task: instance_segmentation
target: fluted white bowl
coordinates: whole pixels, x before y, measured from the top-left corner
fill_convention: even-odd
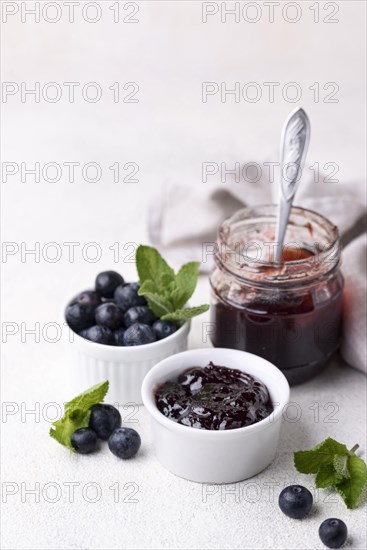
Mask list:
[[[141,404],[141,388],[144,377],[154,365],[164,359],[187,349],[187,343],[190,326],[189,320],[173,334],[164,339],[149,344],[137,346],[113,346],[94,343],[82,337],[70,330],[66,345],[69,358],[68,365],[70,384],[70,391],[75,394],[85,391],[88,387],[109,379],[109,390],[106,400],[110,403],[122,405],[129,403]]]

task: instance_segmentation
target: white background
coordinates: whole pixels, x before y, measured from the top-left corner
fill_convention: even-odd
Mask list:
[[[20,172],[2,182],[2,235],[5,242],[14,244],[14,255],[3,257],[3,321],[16,323],[18,330],[3,346],[3,400],[16,403],[19,408],[68,399],[62,341],[52,344],[29,335],[21,342],[21,322],[29,329],[37,323],[59,322],[63,304],[75,292],[91,285],[98,270],[116,268],[129,278],[135,277],[133,264],[125,262],[129,244],[147,241],[147,209],[162,182],[175,181],[201,185],[201,162],[277,160],[279,133],[285,116],[297,105],[283,98],[281,91],[288,82],[296,82],[302,91],[301,103],[312,120],[312,138],[307,163],[336,162],[340,182],[349,182],[351,194],[364,197],[365,109],[365,1],[320,2],[320,23],[315,23],[314,2],[296,2],[301,14],[299,22],[289,24],[281,14],[286,2],[275,8],[275,21],[270,24],[267,6],[258,1],[260,21],[235,23],[232,15],[222,24],[219,13],[202,22],[202,2],[140,2],[135,24],[113,22],[112,1],[98,2],[103,16],[93,25],[82,18],[83,1],[75,9],[75,23],[68,22],[68,9],[60,1],[61,21],[51,24],[43,16],[38,24],[30,14],[21,22],[22,4],[31,9],[35,2],[1,3],[18,5],[19,11],[2,23],[2,80],[31,88],[39,81],[41,89],[49,82],[57,82],[64,92],[59,102],[51,103],[28,96],[22,103],[20,93],[2,99],[2,162],[16,162]],[[292,391],[304,414],[298,423],[286,422],[276,463],[255,479],[263,491],[258,503],[218,492],[205,502],[201,486],[180,480],[164,471],[154,458],[148,422],[143,410],[137,414],[144,444],[141,455],[134,463],[122,464],[105,450],[98,456],[74,457],[48,438],[47,418],[22,420],[20,411],[3,422],[3,482],[15,482],[20,491],[3,504],[3,547],[15,549],[160,548],[319,548],[317,529],[320,521],[333,514],[343,518],[351,529],[350,548],[365,548],[363,508],[349,513],[339,499],[326,504],[324,493],[313,517],[297,525],[280,514],[264,489],[264,483],[275,482],[283,486],[294,479],[310,485],[313,480],[298,477],[292,466],[292,451],[309,447],[330,435],[351,446],[357,441],[363,445],[364,423],[355,420],[364,417],[363,376],[349,368],[330,368],[325,375]],[[93,505],[79,494],[71,505],[65,494],[54,505],[43,498],[36,504],[31,495],[22,502],[20,484],[74,481],[100,483],[103,497]],[[66,168],[60,181],[52,183],[28,175],[22,183],[20,165],[73,162],[97,162],[102,168],[102,179],[94,184],[84,180],[78,167],[74,183],[69,181]],[[218,94],[202,102],[202,82],[225,82],[229,86],[256,81],[264,93],[258,102],[234,101],[231,95],[222,103]],[[139,103],[114,103],[109,87],[115,82],[137,82]],[[131,481],[139,485],[138,503],[114,503],[109,485]],[[110,167],[114,162],[139,164],[138,183],[114,183]],[[79,90],[88,82],[96,82],[102,87],[103,97],[96,104],[84,101]],[[84,245],[93,241],[101,247],[103,257],[96,263],[86,260],[81,251]],[[325,83],[338,84],[337,103],[325,103]],[[47,257],[47,243],[57,242],[62,257],[54,264]],[[338,404],[337,423],[324,422],[329,402]],[[190,345],[201,346],[200,325],[204,317],[194,323]],[[79,82],[74,103],[69,103],[64,82]],[[269,101],[264,82],[279,82],[273,103]],[[196,301],[207,300],[207,280],[201,279]],[[81,243],[75,248],[75,262],[70,261],[65,242]],[[40,245],[40,256],[21,256],[21,250],[34,247]],[[310,408],[315,401],[321,405],[321,419],[317,423]],[[109,246],[120,242],[120,254],[116,265]],[[320,87],[320,100],[316,102],[310,87],[316,82]],[[337,5],[336,23],[323,22]],[[121,18],[131,11],[125,4],[121,2]],[[296,16],[291,7],[288,17]]]

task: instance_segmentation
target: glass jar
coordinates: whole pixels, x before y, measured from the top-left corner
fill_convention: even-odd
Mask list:
[[[212,289],[211,312],[211,338],[214,346],[244,350],[261,356],[276,365],[285,375],[291,384],[303,382],[318,374],[339,345],[341,328],[341,302],[344,281],[339,269],[340,259],[340,242],[337,228],[328,220],[315,212],[297,207],[292,208],[285,239],[282,262],[277,264],[273,261],[274,255],[277,206],[270,205],[242,209],[225,221],[219,230],[215,251],[215,267],[210,280]]]

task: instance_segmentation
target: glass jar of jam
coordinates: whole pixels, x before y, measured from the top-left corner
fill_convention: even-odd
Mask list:
[[[210,279],[212,290],[211,313],[211,339],[214,346],[239,349],[259,355],[276,365],[284,374],[291,384],[301,383],[318,374],[339,345],[341,326],[341,305],[343,286],[343,278],[339,269],[340,259],[340,242],[337,228],[328,220],[315,212],[297,207],[292,208],[286,234],[281,264],[274,261],[277,206],[271,205],[242,209],[225,221],[219,230],[215,251],[215,268]]]

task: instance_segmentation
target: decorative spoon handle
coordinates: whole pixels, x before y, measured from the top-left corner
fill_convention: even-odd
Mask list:
[[[298,108],[290,114],[286,120],[282,130],[281,143],[280,181],[279,206],[276,233],[275,262],[280,263],[282,258],[283,245],[290,212],[294,197],[298,187],[308,148],[310,137],[310,123],[307,115],[302,108]]]

